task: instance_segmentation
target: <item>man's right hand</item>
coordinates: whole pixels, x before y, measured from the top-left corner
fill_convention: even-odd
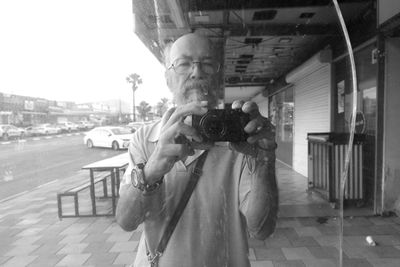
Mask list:
[[[183,122],[186,117],[193,114],[198,115],[203,115],[208,111],[207,106],[207,101],[203,101],[199,102],[193,102],[174,108],[169,109],[163,117],[162,120],[162,126],[158,142],[154,151],[150,157],[145,167],[144,172],[146,181],[150,184],[154,183],[164,176],[168,172],[170,171],[176,162],[189,156],[194,154],[194,151],[189,142],[180,142],[181,137],[187,138],[200,143],[202,139],[198,132],[192,127]]]

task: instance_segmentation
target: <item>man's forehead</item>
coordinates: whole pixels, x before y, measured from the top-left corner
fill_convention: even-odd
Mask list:
[[[212,57],[211,45],[209,40],[207,38],[193,34],[189,34],[191,35],[186,35],[182,37],[175,41],[171,48],[170,53],[170,59],[173,60],[177,58],[183,57],[192,58],[207,58]]]

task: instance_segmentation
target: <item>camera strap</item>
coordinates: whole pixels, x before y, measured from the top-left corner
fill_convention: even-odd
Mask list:
[[[192,172],[189,180],[185,190],[169,222],[155,251],[154,255],[151,254],[149,250],[146,241],[146,252],[148,260],[150,263],[151,267],[157,267],[159,259],[164,252],[175,228],[195,188],[202,173],[202,169],[207,156],[208,151],[206,149],[198,159],[194,168]]]

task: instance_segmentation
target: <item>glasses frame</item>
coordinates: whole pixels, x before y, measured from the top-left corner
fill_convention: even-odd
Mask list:
[[[202,66],[203,62],[201,61],[191,61],[191,70],[193,70],[194,65],[197,64],[198,64],[202,71],[207,74],[212,75],[218,73],[220,70],[221,64],[216,61],[212,61],[215,65],[216,63],[216,71],[212,73],[205,72]],[[183,59],[181,58],[176,58],[173,63],[167,68],[168,70],[173,69],[175,73],[180,74],[187,74],[191,72],[192,71],[184,72],[179,72],[175,69],[175,65],[174,63],[178,60]]]

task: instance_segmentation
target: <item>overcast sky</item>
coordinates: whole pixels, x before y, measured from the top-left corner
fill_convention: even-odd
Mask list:
[[[133,32],[132,0],[0,0],[0,92],[45,98],[53,100],[83,102],[105,100],[119,98],[128,102],[132,101],[132,93],[130,85],[125,80],[126,76],[135,72],[141,75],[143,82],[136,94],[136,104],[143,100],[155,105],[163,97],[171,98],[164,79],[164,68],[159,62],[145,47]]]

